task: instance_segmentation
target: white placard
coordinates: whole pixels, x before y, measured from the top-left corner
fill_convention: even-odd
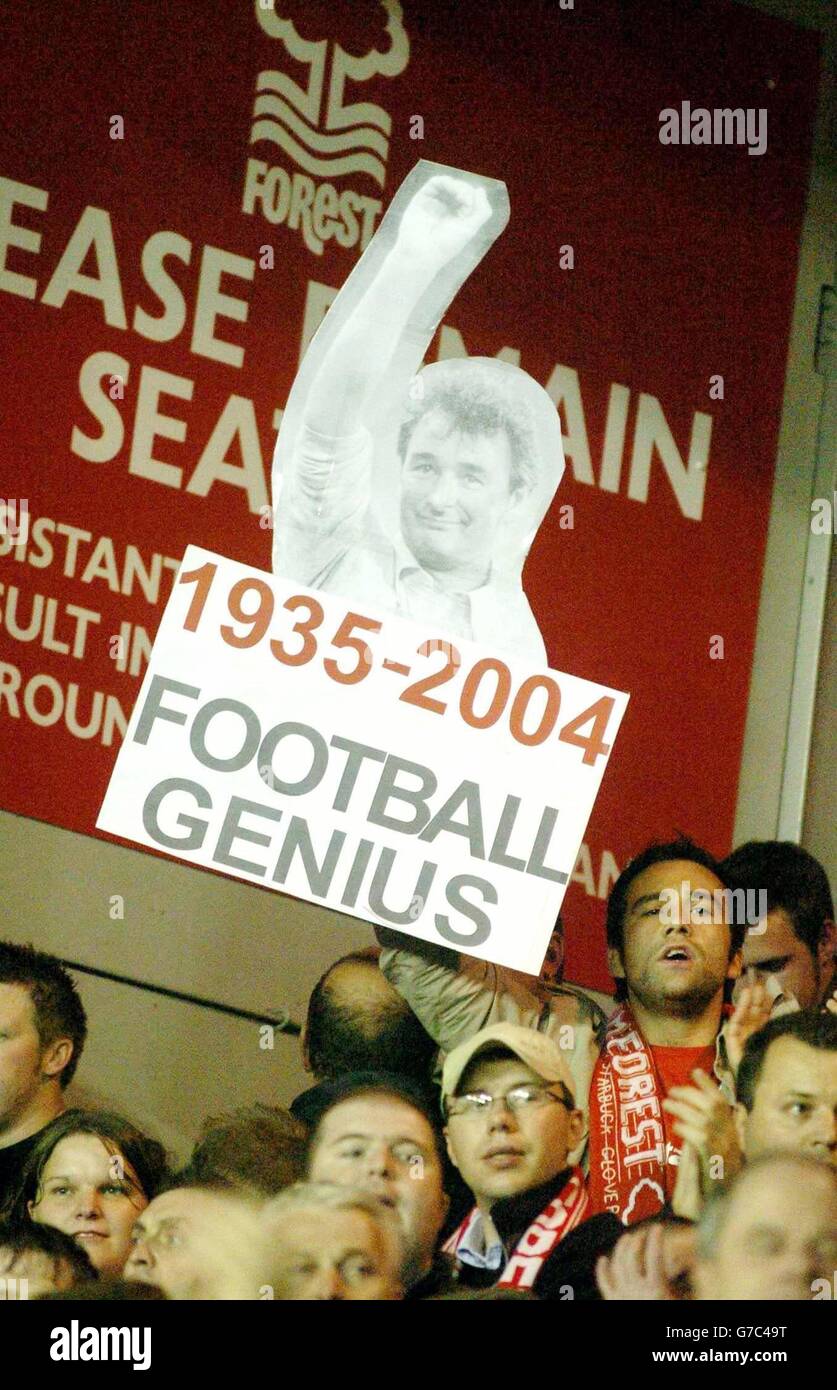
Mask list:
[[[266,574],[195,546],[189,546],[167,606],[96,827],[182,859],[528,973],[538,973],[629,696],[565,673],[532,669],[525,662],[466,639],[445,640],[415,622]]]

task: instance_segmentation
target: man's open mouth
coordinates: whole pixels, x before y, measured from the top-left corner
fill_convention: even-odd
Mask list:
[[[681,945],[667,947],[659,958],[664,961],[686,963],[690,962],[695,958],[691,948]]]

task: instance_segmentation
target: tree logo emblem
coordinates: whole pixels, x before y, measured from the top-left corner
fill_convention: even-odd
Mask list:
[[[316,179],[333,179],[343,175],[365,173],[383,189],[392,123],[390,115],[381,107],[369,101],[346,101],[346,83],[364,83],[377,76],[398,77],[409,61],[410,45],[399,0],[376,0],[369,13],[382,8],[386,16],[384,45],[359,56],[349,53],[336,38],[307,39],[299,33],[291,16],[297,0],[255,0],[256,17],[266,34],[281,41],[291,58],[309,68],[306,87],[281,70],[265,70],[259,74],[249,143],[268,141],[278,145],[299,168]]]

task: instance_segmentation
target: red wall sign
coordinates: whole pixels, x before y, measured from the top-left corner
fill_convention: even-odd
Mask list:
[[[202,4],[39,6],[8,0],[2,19],[6,74],[0,130],[0,329],[4,370],[0,522],[0,806],[91,835],[176,566],[189,542],[268,570],[269,465],[279,421],[303,349],[405,176],[420,157],[486,174],[508,184],[512,222],[454,301],[428,356],[503,354],[547,388],[562,416],[567,472],[526,563],[525,585],[554,667],[632,694],[566,903],[571,977],[605,986],[602,901],[617,866],[650,838],[682,828],[721,853],[732,831],[813,119],[818,52],[812,35],[730,4],[561,5],[403,2]]]

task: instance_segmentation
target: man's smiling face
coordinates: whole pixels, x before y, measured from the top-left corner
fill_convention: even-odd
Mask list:
[[[503,429],[486,434],[464,434],[445,411],[433,409],[419,420],[411,436],[402,467],[401,526],[406,541],[419,563],[430,571],[448,571],[473,566],[484,573],[481,582],[487,577],[500,526],[519,502],[519,492],[512,487],[512,458],[510,440]]]

